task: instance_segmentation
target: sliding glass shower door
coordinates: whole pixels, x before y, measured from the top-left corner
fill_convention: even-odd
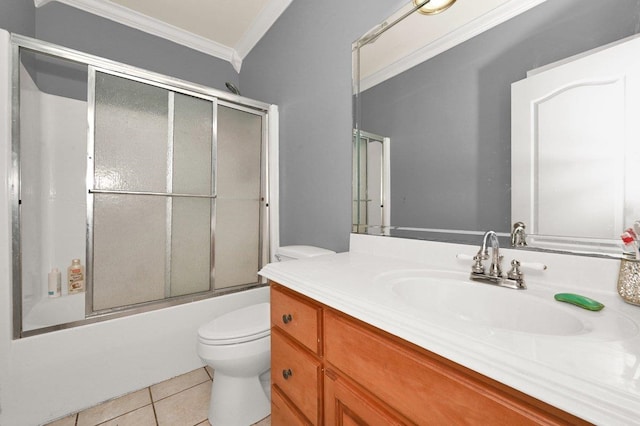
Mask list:
[[[93,209],[92,281],[93,285],[92,312],[211,290],[211,214],[215,196],[214,143],[213,137],[215,101],[186,95],[156,86],[96,70],[95,79],[93,166],[93,188],[90,192],[89,204]]]
[[[219,105],[218,109],[217,138],[217,192],[215,222],[215,289],[220,290],[254,282],[258,279],[257,273],[260,267],[262,241],[260,232],[264,219],[261,214],[262,194],[260,182],[264,180],[260,175],[265,172],[262,167],[262,148],[260,142],[263,138],[264,126],[262,117],[245,110]]]
[[[95,70],[93,152],[89,166],[94,187],[89,192],[91,243],[92,297],[86,311],[92,313],[179,296],[226,289],[259,282],[257,273],[261,263],[262,142],[264,129],[263,116],[237,107],[218,105],[216,99],[193,96],[107,72]]]

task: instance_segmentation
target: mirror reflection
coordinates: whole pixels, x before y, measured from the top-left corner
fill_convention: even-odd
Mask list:
[[[380,233],[395,236],[475,243],[482,232],[492,228],[505,237],[511,230],[511,84],[525,78],[529,71],[638,33],[638,3],[630,0],[603,2],[594,0],[538,1],[495,0],[484,2],[457,2],[444,12],[436,15],[409,14],[394,25],[394,20],[413,8],[412,3],[354,44],[354,128],[390,139],[387,219],[389,226],[373,221],[373,215],[354,214],[354,231]],[[354,209],[369,204],[367,194],[358,193],[354,179]],[[364,139],[355,137],[355,144],[362,144]],[[354,177],[361,175],[354,169]]]
[[[511,96],[512,144],[512,218],[529,224],[529,245],[551,249],[566,248],[614,254],[620,254],[620,233],[640,215],[640,174],[636,166],[640,161],[638,143],[640,128],[637,118],[640,114],[640,99],[637,95],[640,82],[640,37],[634,36],[530,72],[526,78],[513,84]]]

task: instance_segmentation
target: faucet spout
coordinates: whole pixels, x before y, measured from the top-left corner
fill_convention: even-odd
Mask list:
[[[499,242],[497,234],[493,231],[488,231],[484,234],[482,246],[480,250],[484,259],[489,259],[488,247],[487,245],[488,241],[491,245],[491,262],[488,274],[491,277],[501,277],[502,273],[500,264],[501,262],[501,257],[499,253]]]
[[[497,234],[493,231],[487,231],[484,235],[482,245],[480,250],[484,256],[488,257],[488,253],[487,240],[490,239],[492,250],[494,252],[499,249],[499,244]]]

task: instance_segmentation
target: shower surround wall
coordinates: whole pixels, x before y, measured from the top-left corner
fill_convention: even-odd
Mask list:
[[[0,247],[0,324],[0,424],[16,426],[39,424],[197,368],[202,365],[195,351],[197,327],[216,316],[253,303],[269,301],[268,288],[256,289],[136,315],[12,341],[11,272],[12,259],[10,250],[11,232],[10,181],[11,159],[10,54],[10,41],[8,32],[0,30],[0,176],[3,183],[0,187],[0,241],[5,242]]]
[[[73,258],[80,258],[84,265],[85,241],[86,201],[84,188],[87,125],[86,102],[41,92],[25,68],[21,67],[22,90],[21,95],[21,149],[24,159],[34,159],[22,162],[23,189],[23,205],[33,206],[23,210],[23,251],[22,255],[23,271],[23,331],[84,319],[85,311],[84,294],[66,296],[66,268]],[[62,293],[65,297],[48,299],[46,275],[55,266],[62,274]]]

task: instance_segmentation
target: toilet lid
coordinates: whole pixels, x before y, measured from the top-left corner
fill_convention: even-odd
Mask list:
[[[255,340],[269,335],[270,331],[270,303],[261,303],[243,308],[224,314],[205,324],[199,328],[198,333],[201,342],[216,345],[237,343]]]

